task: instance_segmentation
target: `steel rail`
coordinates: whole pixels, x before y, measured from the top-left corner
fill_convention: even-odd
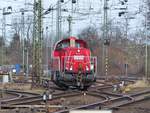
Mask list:
[[[5,90],[3,90],[4,93],[9,94],[16,96],[16,97],[9,98],[1,99],[0,101],[1,103],[5,101],[11,100],[15,100],[21,98],[23,95],[19,93],[15,92],[9,92]]]
[[[28,95],[32,95],[30,96],[34,95],[32,96],[36,95],[35,96],[40,94],[36,93],[28,92],[24,91],[14,90],[9,90],[7,89],[4,91],[9,92],[20,93],[26,95],[27,94]]]
[[[36,102],[39,102],[43,100],[42,96],[40,95],[41,96],[30,97],[18,99],[17,100],[7,101],[7,102],[4,106],[18,105],[25,104],[32,104]],[[70,92],[72,91],[67,92],[69,93],[65,92],[53,95],[53,98],[49,100],[53,101],[52,100],[66,97],[70,97],[80,95],[82,94],[82,92],[74,91]]]
[[[107,96],[112,97],[122,97],[124,95],[122,94],[118,94],[109,92],[101,91],[96,91],[98,90],[89,92],[90,93],[102,94],[100,95],[104,94],[102,95],[109,97]]]
[[[96,107],[100,107],[101,109],[101,107],[105,109],[112,109],[123,106],[135,103],[136,102],[146,99],[147,99],[147,96],[148,98],[150,94],[150,90],[146,90],[146,91],[139,92],[135,94],[128,95],[124,95],[124,96],[113,99],[107,100],[102,101],[90,104],[77,107],[73,108],[71,108],[67,109],[54,112],[55,113],[67,113],[71,110],[82,109],[91,109]],[[114,105],[114,104],[118,102],[118,104]],[[112,105],[114,106],[109,106]]]
[[[13,99],[10,99],[2,101],[1,104],[8,104],[9,105],[22,102],[29,100],[42,98],[42,96],[36,96],[32,97],[26,97]]]
[[[37,97],[39,94],[27,92],[22,91],[10,90],[4,90],[4,92],[8,94],[17,95],[17,97],[15,97],[7,99],[0,100],[1,101],[1,105],[2,104],[15,101],[22,101],[24,99],[29,99],[27,98],[31,99],[29,98],[34,98],[35,94]]]
[[[88,91],[92,91],[95,90],[93,91],[98,90],[102,90],[112,88],[114,87],[111,85],[107,85],[105,86],[98,86],[90,87]]]

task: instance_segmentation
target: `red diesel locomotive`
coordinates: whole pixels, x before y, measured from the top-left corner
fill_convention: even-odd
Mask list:
[[[89,48],[88,49],[87,44],[84,40],[78,39],[74,37],[69,37],[69,38],[58,41],[55,46],[52,54],[51,65],[52,74],[51,78],[54,83],[60,87],[67,88],[71,86],[72,87],[76,87],[81,89],[85,89],[89,87],[92,83],[96,81],[96,68],[97,62],[96,57],[92,57]]]

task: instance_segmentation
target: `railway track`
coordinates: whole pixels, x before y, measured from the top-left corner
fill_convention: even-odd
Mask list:
[[[18,105],[34,104],[38,104],[43,101],[42,99],[42,95],[36,94],[37,93],[24,92],[13,90],[7,90],[7,92],[16,93],[21,94],[20,97],[11,99],[7,99],[0,102],[5,106]],[[51,100],[51,101],[61,98],[69,97],[74,96],[82,95],[84,93],[81,91],[73,90],[69,90],[67,91],[63,91],[56,93],[58,92],[54,92],[53,97]],[[94,92],[92,91],[102,90],[110,88],[112,88],[112,85],[108,84],[106,85],[104,83],[100,83],[104,85],[98,86],[97,86],[89,88],[89,90],[84,92],[87,93],[87,94],[92,96],[93,95],[94,97]],[[95,92],[95,96],[103,98],[105,98],[106,100],[107,96],[105,95],[101,95],[103,94],[99,95],[98,93],[96,94]],[[24,96],[22,95],[23,93],[24,95]],[[89,92],[91,93],[88,93]]]
[[[22,98],[31,98],[35,96],[38,96],[39,94],[28,92],[21,91],[13,90],[4,90],[2,91],[6,94],[14,95],[16,96],[12,98],[8,98],[2,99],[0,100],[1,104],[3,104],[9,102],[20,100],[21,102]]]
[[[25,91],[13,90],[5,90],[8,94],[9,92],[12,93],[18,93],[23,95],[24,96],[35,96],[40,94],[36,93],[30,92]]]
[[[150,94],[150,90],[140,91],[142,92],[127,95],[123,94],[115,93],[112,92],[113,86],[114,84],[102,82],[101,81],[99,82],[98,80],[98,82],[86,91],[71,90],[65,91],[62,90],[57,92],[58,88],[54,93],[53,91],[52,97],[53,98],[48,101],[48,104],[52,105],[51,107],[55,109],[56,112],[54,113],[66,113],[70,111],[70,110],[85,109],[118,109],[123,106],[125,106],[129,104],[132,104],[136,102],[141,101],[147,98],[149,98]],[[22,92],[13,90],[9,90],[8,92],[20,95],[17,98],[13,99],[8,99],[1,101],[2,105],[1,107],[4,108],[28,108],[31,106],[36,108],[37,109],[43,109],[44,112],[46,106],[44,107],[42,96],[43,95],[35,94],[36,93]],[[69,105],[69,106],[66,104],[60,104],[60,103],[56,106],[55,102],[57,101],[61,101],[62,98],[68,99],[69,98],[77,97],[86,98],[87,100],[88,96],[92,96],[98,99],[97,100],[95,103],[94,101],[90,103],[86,104],[86,103],[82,105],[82,104]],[[116,83],[115,84],[119,84],[120,82]],[[57,108],[58,106],[58,110]]]
[[[34,104],[40,104],[40,102],[43,102],[42,95],[39,95],[30,97],[19,98],[14,100],[10,100],[2,101],[3,105],[4,106],[19,105]],[[61,98],[74,96],[81,95],[81,92],[77,91],[70,91],[68,92],[64,92],[53,95],[53,99],[52,97],[51,101],[55,99]]]
[[[39,95],[39,94],[27,92],[20,91],[14,90],[3,90],[1,89],[0,91],[3,95],[8,94],[14,96],[14,97],[9,98],[11,97],[1,99],[0,101],[6,101],[18,99],[24,97],[29,97],[37,95]]]
[[[0,98],[0,102],[8,100],[14,100],[22,97],[22,94],[13,92],[8,92],[4,90],[2,91],[1,89],[1,94],[4,95],[5,94],[6,95],[10,95],[7,97],[3,97],[1,100]]]
[[[129,95],[123,95],[120,97],[109,99],[108,99],[98,102],[86,105],[81,106],[74,108],[70,108],[63,110],[61,110],[54,113],[67,113],[71,110],[84,109],[96,109],[94,108],[101,109],[120,109],[118,108],[124,106],[135,103],[139,101],[146,100],[144,99],[150,98],[150,90],[145,90],[147,91],[144,91],[137,93]]]

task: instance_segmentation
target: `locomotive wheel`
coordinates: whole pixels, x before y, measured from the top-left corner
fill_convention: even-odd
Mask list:
[[[57,81],[59,77],[59,73],[56,71],[57,72],[53,72],[51,76],[51,80],[53,81]]]
[[[83,91],[87,91],[87,89],[91,86],[85,86],[78,88]]]
[[[56,77],[55,72],[52,72],[51,76],[51,80],[54,81],[56,80]]]
[[[60,77],[60,76],[59,72],[55,72],[53,76],[53,82],[59,87],[64,90],[67,90],[68,88],[68,86],[61,82]]]
[[[86,90],[91,86],[84,86],[84,90]]]
[[[68,88],[69,87],[61,83],[57,80],[56,82],[55,80],[55,84],[59,87],[64,90],[67,90]]]

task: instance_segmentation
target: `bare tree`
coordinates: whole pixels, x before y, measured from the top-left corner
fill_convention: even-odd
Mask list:
[[[12,41],[10,43],[8,51],[9,54],[8,54],[11,60],[10,61],[11,64],[21,63],[22,59],[21,55],[22,57],[22,51],[21,53],[22,49],[20,41],[20,36],[18,34],[14,34]]]
[[[21,19],[19,18],[20,19],[16,18],[13,18],[12,23],[12,29],[14,30],[14,34],[18,34],[19,35],[21,31]]]
[[[82,30],[80,34],[77,36],[82,39],[83,39],[88,43],[89,47],[92,51],[96,49],[95,48],[99,46],[100,44],[100,39],[99,38],[97,29],[93,27],[90,26]]]
[[[0,50],[2,46],[5,46],[5,42],[3,37],[1,35],[0,38]]]
[[[98,75],[102,74],[101,73],[101,68],[102,70],[101,65],[101,61],[102,57],[101,59],[102,53],[101,45],[102,43],[100,38],[99,38],[97,29],[93,27],[89,26],[87,28],[83,29],[80,33],[79,35],[78,33],[78,37],[81,39],[85,40],[87,43],[89,47],[92,52],[92,55],[97,57],[97,61],[98,63],[97,62],[98,66],[97,64]]]

